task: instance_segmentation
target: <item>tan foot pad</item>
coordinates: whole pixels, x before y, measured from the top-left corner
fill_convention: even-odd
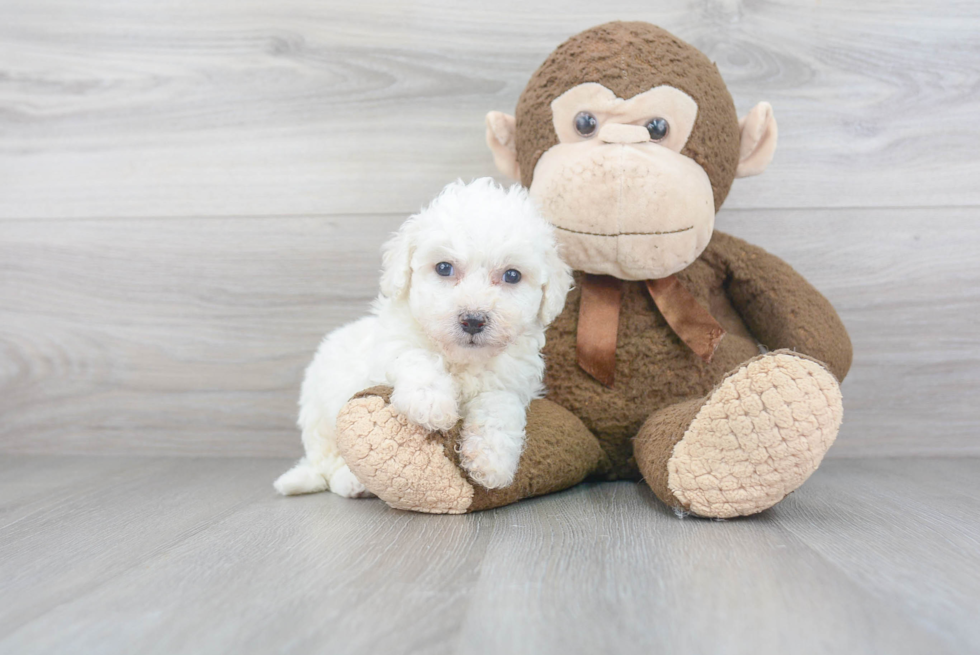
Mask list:
[[[427,431],[411,423],[387,404],[385,398],[375,395],[366,395],[350,401],[339,413],[337,439],[338,447],[350,469],[366,488],[394,508],[429,513],[465,513],[471,504],[475,489],[446,455],[443,442]]]
[[[685,508],[699,516],[723,518],[754,514],[772,506],[801,485],[817,468],[836,437],[843,415],[839,385],[831,373],[814,361],[788,354],[771,354],[752,361],[722,382],[701,408],[682,439],[675,446],[668,464],[668,487]]]

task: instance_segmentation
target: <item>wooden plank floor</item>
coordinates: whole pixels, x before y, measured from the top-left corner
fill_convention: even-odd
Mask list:
[[[723,653],[968,653],[980,649],[976,611],[980,600],[980,459],[842,459],[826,462],[807,485],[776,508],[753,518],[727,522],[675,518],[641,485],[630,483],[589,484],[492,512],[460,517],[418,515],[389,509],[377,500],[346,500],[328,494],[286,499],[273,494],[269,482],[290,462],[273,459],[6,456],[0,462],[0,653],[31,653],[581,653],[624,652]]]

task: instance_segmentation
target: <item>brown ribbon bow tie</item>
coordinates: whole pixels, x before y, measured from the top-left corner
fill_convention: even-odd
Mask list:
[[[623,281],[610,276],[585,274],[580,280],[581,296],[577,335],[577,354],[579,366],[598,381],[609,387],[614,386],[617,336]],[[667,278],[645,281],[648,292],[669,326],[686,345],[705,362],[710,361],[725,331],[711,315],[672,274]]]

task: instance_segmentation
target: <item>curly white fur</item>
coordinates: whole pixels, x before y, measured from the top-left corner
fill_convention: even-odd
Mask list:
[[[284,496],[328,490],[348,498],[369,495],[341,458],[335,446],[336,417],[344,404],[358,391],[377,384],[393,385],[392,406],[417,424],[432,430],[448,430],[462,417],[461,463],[473,479],[489,488],[505,487],[512,483],[524,444],[525,413],[529,402],[543,393],[544,363],[541,354],[546,326],[561,312],[571,281],[570,269],[559,259],[552,227],[541,217],[521,186],[502,189],[488,177],[468,184],[450,183],[428,207],[410,218],[384,247],[381,292],[369,316],[334,331],[324,339],[306,373],[301,393],[299,422],[306,455],[274,483]],[[470,335],[461,321],[473,315],[483,318],[483,330]],[[511,269],[521,272],[518,283],[508,282],[503,275]],[[439,275],[436,266],[444,262],[452,265],[452,275]]]

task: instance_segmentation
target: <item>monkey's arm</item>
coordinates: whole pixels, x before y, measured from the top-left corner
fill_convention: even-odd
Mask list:
[[[716,231],[709,248],[727,273],[726,290],[734,306],[757,339],[770,350],[786,348],[813,357],[824,363],[841,382],[850,368],[852,360],[852,345],[843,323],[829,301],[784,261],[749,243]]]

